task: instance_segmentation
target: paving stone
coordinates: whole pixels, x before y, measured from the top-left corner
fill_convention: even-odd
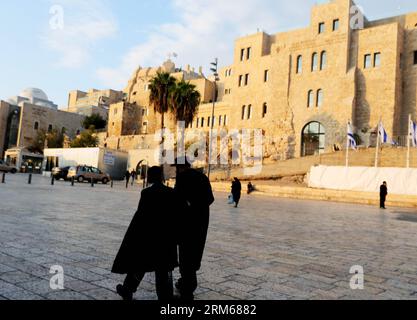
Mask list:
[[[200,286],[196,293],[197,299],[217,300],[222,299],[271,299],[275,300],[306,299],[417,299],[417,276],[415,270],[417,263],[417,224],[401,219],[401,214],[415,214],[412,209],[390,209],[382,213],[375,207],[337,203],[271,198],[243,195],[241,208],[233,211],[227,204],[227,194],[216,193],[217,200],[213,206],[206,250],[201,270],[198,274]],[[49,179],[36,176],[31,187],[27,185],[25,175],[18,174],[9,177],[8,184],[1,189],[0,200],[7,199],[7,206],[0,207],[0,299],[48,299],[75,300],[80,299],[121,300],[114,292],[116,285],[123,282],[125,276],[112,274],[110,270],[124,235],[137,207],[139,189],[134,191],[98,185],[92,190],[86,186],[70,187],[64,181],[50,187]],[[50,268],[54,263],[64,267],[66,291],[52,291],[49,286]],[[147,274],[135,296],[138,300],[156,300],[154,274]],[[354,291],[349,288],[350,269],[354,264],[364,267],[365,291]],[[68,199],[77,199],[77,210],[74,210],[74,202]],[[175,280],[179,278],[178,269],[174,273]]]

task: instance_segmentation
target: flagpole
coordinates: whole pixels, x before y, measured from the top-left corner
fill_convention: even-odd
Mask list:
[[[408,128],[407,145],[407,168],[410,168],[410,158],[411,140],[411,127],[410,125],[412,120],[411,115],[410,113],[409,115]]]
[[[346,154],[346,167],[349,167],[349,149],[350,145],[349,141],[350,143],[349,136],[349,123],[348,121],[347,130],[347,137]]]
[[[375,164],[375,168],[379,167],[378,166],[379,154],[380,138],[380,133],[381,119],[379,123],[378,122],[377,131],[377,142],[376,149]]]

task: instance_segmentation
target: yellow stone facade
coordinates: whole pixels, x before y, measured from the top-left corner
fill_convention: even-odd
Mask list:
[[[265,159],[281,160],[330,151],[336,146],[345,147],[347,122],[351,122],[363,145],[372,146],[376,142],[375,129],[381,119],[389,135],[402,144],[407,136],[408,116],[417,117],[417,13],[368,22],[364,16],[364,25],[360,25],[362,15],[351,0],[334,0],[329,3],[313,6],[310,24],[305,28],[277,34],[258,33],[235,40],[234,63],[220,69],[215,114],[215,128],[240,129],[247,128],[262,129],[265,137]],[[202,103],[192,128],[210,129],[208,120],[211,116],[214,85],[201,72],[195,72],[188,67],[184,70],[178,70],[172,62],[168,61],[161,68],[137,69],[125,90],[127,102],[110,106],[108,141],[126,135],[144,135],[154,133],[160,126],[160,118],[149,105],[148,81],[159,71],[168,71],[178,79],[185,79],[195,84],[202,95]],[[321,135],[303,137],[303,131],[318,129],[319,123]],[[138,148],[136,142],[124,148]],[[114,113],[115,107],[128,110]],[[168,121],[169,127],[174,128],[174,123]]]

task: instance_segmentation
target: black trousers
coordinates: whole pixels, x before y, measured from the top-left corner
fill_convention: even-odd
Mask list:
[[[185,300],[193,300],[194,298],[194,293],[198,286],[197,274],[195,270],[190,269],[180,268],[181,279],[178,280],[180,295],[181,293],[181,298]]]
[[[386,196],[382,195],[380,197],[380,208],[385,208]]]
[[[159,300],[162,301],[171,301],[173,298],[173,283],[172,272],[164,271],[155,271],[156,292]],[[143,273],[129,274],[127,275],[123,285],[126,290],[132,293],[136,292],[145,275],[145,272],[141,272]]]

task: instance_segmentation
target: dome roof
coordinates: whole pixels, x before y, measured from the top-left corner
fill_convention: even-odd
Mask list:
[[[47,94],[46,96],[45,92],[40,89],[36,88],[28,88],[24,90],[18,95],[20,96],[28,99],[33,100],[33,98],[39,99],[47,101],[49,100]]]

